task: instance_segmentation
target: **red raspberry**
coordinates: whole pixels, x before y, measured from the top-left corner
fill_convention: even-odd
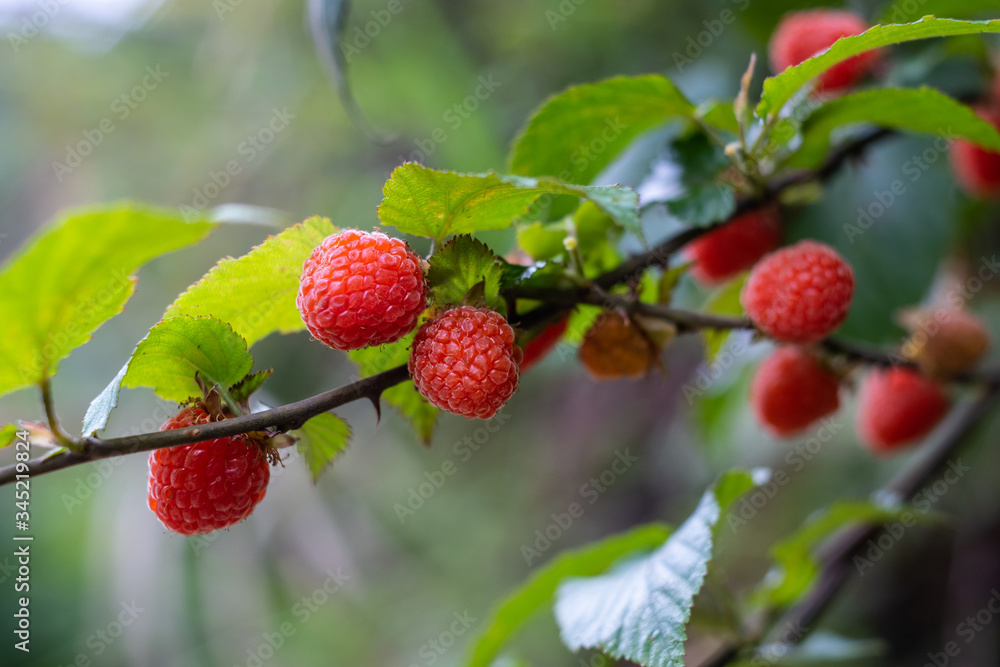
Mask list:
[[[523,348],[523,356],[520,366],[520,372],[523,373],[544,358],[558,343],[567,329],[568,321],[568,316],[545,328],[535,337],[530,340]]]
[[[864,32],[869,27],[862,18],[850,11],[825,9],[816,9],[789,13],[781,21],[772,36],[768,48],[772,69],[779,72],[798,64],[827,49],[840,38]],[[817,78],[816,90],[820,92],[838,92],[850,87],[865,75],[878,59],[878,50],[872,50],[857,55],[831,67]]]
[[[411,332],[426,305],[425,285],[419,259],[404,242],[381,233],[349,229],[327,237],[312,253],[304,264],[296,304],[309,331],[316,338],[334,349],[351,350],[394,342]]]
[[[886,370],[874,370],[864,379],[859,392],[859,407],[856,427],[859,438],[875,453],[886,453],[924,436],[932,430],[947,413],[949,401],[938,385],[914,371],[906,368],[893,368]]]
[[[423,325],[415,337],[408,366],[417,390],[433,405],[468,418],[490,419],[506,402],[518,387],[520,349],[514,345],[514,332],[504,318],[494,311],[465,306],[447,310],[439,317]]]
[[[992,152],[966,141],[958,140],[952,145],[950,153],[952,170],[959,185],[972,196],[983,198],[990,198],[1000,196],[1000,153]],[[1000,113],[981,107],[976,110],[981,117],[1000,129]]]
[[[244,436],[219,438],[187,445],[155,450],[149,456],[148,504],[167,529],[186,535],[210,532],[233,525],[248,517],[264,497],[270,475],[268,461],[260,446]],[[202,407],[194,405],[185,408],[165,423],[160,430],[171,430],[208,422],[212,420]]]
[[[746,213],[729,221],[718,229],[703,236],[688,245],[686,255],[696,263],[690,272],[698,282],[707,285],[719,284],[752,267],[761,257],[775,248],[780,241],[781,229],[779,214],[776,208],[767,208]]]
[[[782,347],[759,365],[750,387],[750,401],[759,421],[773,433],[780,437],[790,436],[801,431],[819,419],[835,412],[839,407],[839,378],[825,367],[812,354],[799,347]]]
[[[807,240],[774,252],[762,259],[752,270],[741,295],[741,301],[747,314],[759,329],[778,341],[800,344],[812,343],[826,337],[840,325],[847,315],[854,289],[853,270],[836,251],[824,244]]]

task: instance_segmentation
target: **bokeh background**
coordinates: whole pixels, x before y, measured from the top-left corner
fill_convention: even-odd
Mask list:
[[[767,546],[836,498],[863,498],[915,454],[877,461],[857,445],[852,428],[853,397],[831,423],[792,442],[777,442],[760,432],[745,408],[749,372],[768,347],[744,345],[705,368],[699,340],[686,337],[668,350],[666,372],[640,382],[590,382],[567,344],[526,377],[501,418],[485,424],[444,416],[429,450],[420,446],[400,417],[388,411],[379,425],[369,404],[339,409],[355,428],[352,447],[314,487],[294,456],[274,473],[267,498],[248,522],[201,540],[166,534],[146,506],[144,455],[66,470],[32,481],[32,653],[12,650],[13,547],[0,547],[0,665],[379,665],[403,667],[458,664],[468,637],[482,626],[492,603],[557,552],[652,519],[680,523],[711,479],[731,465],[770,466],[790,475],[745,525],[724,530],[720,566],[699,603],[697,618],[711,629],[718,589],[746,590],[768,570]],[[276,209],[288,224],[318,213],[343,226],[372,227],[387,173],[407,158],[458,171],[502,170],[510,141],[532,108],[566,86],[619,74],[666,73],[694,100],[732,96],[751,52],[764,53],[767,37],[785,10],[823,4],[776,0],[399,0],[403,10],[356,47],[349,71],[357,98],[373,124],[399,135],[389,145],[374,145],[350,123],[311,44],[303,2],[275,0],[2,0],[0,9],[0,259],[66,208],[127,198],[173,207],[244,203]],[[899,343],[891,312],[960,281],[997,249],[998,209],[960,196],[932,137],[884,142],[833,181],[824,199],[789,214],[789,237],[817,236],[842,249],[858,270],[860,291],[843,335],[870,342]],[[962,456],[973,470],[934,496],[933,509],[954,514],[952,524],[912,527],[840,596],[825,627],[848,637],[880,639],[881,656],[855,659],[852,664],[920,665],[956,635],[958,622],[983,608],[1000,585],[1000,423],[981,428]],[[208,242],[149,264],[127,309],[61,366],[54,393],[65,423],[75,424],[172,299],[224,255],[242,255],[270,231],[258,225],[225,225]],[[904,86],[927,81],[957,95],[978,94],[989,74],[991,41],[971,38],[917,44],[894,50],[882,75]],[[344,357],[301,335],[273,336],[254,347],[257,366],[277,368],[262,400],[276,406],[349,381],[354,371]],[[592,664],[562,649],[551,614],[544,612],[511,649],[537,666]],[[902,0],[895,5],[857,1],[850,6],[869,18],[998,14],[984,3]],[[145,390],[129,390],[108,433],[156,429],[174,409]],[[675,127],[646,135],[601,178],[640,186]],[[1000,619],[984,626],[949,664],[984,665],[1000,661]],[[896,179],[906,179],[906,192],[853,244],[844,230]],[[538,558],[523,556],[557,515],[582,498],[586,509]],[[37,394],[25,390],[0,400],[0,422],[42,418]],[[1000,329],[1000,279],[976,289],[971,305]],[[638,459],[590,501],[584,488],[625,452]],[[386,0],[355,1],[352,30],[385,15]],[[205,186],[234,159],[242,172],[211,197]],[[655,212],[646,219],[651,240],[663,238],[676,223]],[[712,649],[696,626],[690,643],[692,657]],[[283,127],[266,143],[252,141],[277,117]],[[915,181],[903,168],[920,154],[927,164]],[[0,488],[2,517],[13,514],[13,491]],[[680,296],[695,305],[706,296],[685,282]],[[488,236],[501,252],[512,247],[510,234]],[[0,521],[0,543],[9,545],[13,521]],[[724,9],[736,18],[718,28]]]

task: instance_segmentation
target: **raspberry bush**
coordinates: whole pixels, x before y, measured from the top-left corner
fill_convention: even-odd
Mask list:
[[[512,638],[540,607],[551,611],[568,650],[642,666],[752,664],[853,642],[809,635],[824,627],[826,610],[868,546],[913,516],[937,478],[1000,401],[1000,368],[990,361],[995,292],[996,198],[1000,191],[1000,78],[995,71],[1000,20],[862,16],[841,9],[806,9],[767,22],[770,77],[750,52],[742,53],[731,99],[708,98],[694,76],[618,76],[554,92],[513,132],[507,161],[480,172],[431,167],[449,151],[394,161],[385,179],[357,197],[382,197],[368,218],[313,216],[275,231],[238,258],[224,257],[161,311],[149,295],[121,319],[138,318],[154,303],[158,320],[114,368],[101,368],[106,386],[89,404],[79,436],[60,421],[55,400],[84,383],[63,382],[59,364],[95,335],[109,342],[129,329],[97,330],[126,307],[141,266],[204,240],[234,213],[230,207],[201,213],[122,203],[67,213],[22,246],[0,267],[0,395],[33,388],[41,397],[37,413],[19,414],[0,430],[0,447],[12,446],[0,483],[15,484],[53,471],[139,453],[149,456],[147,525],[166,527],[173,544],[209,545],[224,530],[265,540],[267,569],[256,580],[297,579],[300,567],[342,549],[365,568],[403,559],[440,526],[407,523],[424,505],[453,503],[456,524],[500,507],[532,521],[530,499],[546,498],[559,507],[519,550],[532,574],[467,634],[464,666],[520,664]],[[342,38],[347,4],[312,4],[314,31],[344,93],[349,90]],[[111,413],[141,386],[175,407],[163,427],[125,433]],[[408,474],[397,455],[428,469],[418,484],[398,487],[405,502],[388,502],[402,529],[365,504],[368,495]],[[332,506],[346,512],[337,524],[377,526],[356,544],[315,519]],[[292,559],[285,538],[304,524],[326,547]],[[513,575],[502,553],[474,554],[470,545],[461,557],[498,577]],[[294,475],[318,482],[341,459],[367,447],[378,458],[348,462],[307,498]],[[402,420],[425,446],[401,453],[386,444]],[[325,582],[290,615],[321,618],[316,596],[335,599]],[[350,116],[372,139],[393,141],[363,121],[358,104],[348,97]],[[516,472],[478,483],[499,460],[523,463]],[[354,434],[366,413],[341,409],[365,398],[375,417]],[[141,505],[135,486],[121,485],[121,504]],[[612,458],[584,446],[590,438],[618,448]],[[508,516],[497,514],[488,520],[499,545]],[[808,507],[787,499],[801,487],[809,488]],[[185,589],[196,607],[200,580],[192,576]],[[644,522],[668,512],[676,527]],[[439,632],[425,645],[436,663]],[[679,497],[695,509],[673,517]],[[389,153],[371,151],[371,164],[383,165]],[[271,485],[267,511],[252,515]],[[488,504],[463,498],[491,491]],[[267,660],[251,647],[247,662]]]

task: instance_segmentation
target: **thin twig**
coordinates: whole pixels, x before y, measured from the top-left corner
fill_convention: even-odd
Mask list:
[[[50,377],[45,376],[40,385],[42,400],[49,429],[62,446],[73,449],[79,447],[76,442],[62,427],[55,409]]]

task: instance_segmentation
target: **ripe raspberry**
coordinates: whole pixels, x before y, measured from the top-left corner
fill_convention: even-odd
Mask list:
[[[531,367],[540,361],[556,346],[567,329],[568,321],[568,316],[545,328],[535,337],[530,340],[523,348],[523,356],[520,366],[520,373],[524,373]]]
[[[688,245],[686,255],[696,263],[690,272],[696,280],[705,285],[719,284],[752,267],[759,259],[778,245],[781,234],[780,220],[777,208],[766,208],[747,213],[731,220],[722,227],[703,236]]]
[[[952,171],[959,185],[972,196],[983,198],[991,198],[1000,196],[1000,153],[992,152],[964,140],[956,140],[952,146],[950,152]],[[982,107],[977,109],[977,113],[1000,130],[1000,113]]]
[[[464,306],[451,309],[422,326],[415,337],[408,366],[416,388],[431,404],[467,418],[489,419],[506,403],[518,386],[521,351],[514,343],[514,331],[500,314],[490,310]]]
[[[864,380],[860,388],[856,430],[861,441],[876,453],[886,453],[908,443],[921,438],[931,431],[947,413],[949,401],[938,385],[914,371],[906,368],[894,368],[886,370],[873,370]]]
[[[946,377],[961,373],[972,369],[985,353],[990,343],[990,335],[982,320],[967,311],[949,308],[939,308],[907,313],[902,318],[903,323],[912,333],[902,348],[902,354],[918,363],[924,372],[933,377]]]
[[[776,72],[780,72],[805,60],[827,49],[840,38],[864,32],[869,27],[862,18],[851,12],[842,10],[815,9],[789,13],[781,21],[772,36],[768,48],[772,69]],[[873,50],[859,54],[828,69],[817,78],[816,88],[817,92],[838,92],[850,87],[865,75],[873,66],[878,59],[878,50]]]
[[[819,419],[835,412],[839,407],[839,378],[820,363],[812,354],[799,347],[781,347],[758,367],[750,387],[750,401],[759,421],[778,437],[786,437],[798,433]]]
[[[854,289],[853,270],[836,251],[824,244],[807,240],[774,252],[764,258],[753,268],[741,295],[741,301],[747,314],[757,327],[773,338],[783,342],[802,344],[812,343],[826,337],[841,324],[847,315]]]
[[[592,377],[599,380],[625,378],[638,378],[647,374],[660,360],[660,350],[651,338],[644,333],[631,319],[617,311],[611,311],[596,321],[586,333],[578,354],[582,364]]]
[[[149,457],[148,505],[168,529],[186,535],[210,532],[236,524],[249,516],[265,494],[270,475],[268,462],[260,446],[246,437],[235,436],[152,451]],[[204,408],[196,404],[185,408],[165,423],[160,430],[171,430],[212,421]]]
[[[304,264],[296,304],[309,331],[316,338],[334,349],[350,350],[394,342],[411,332],[426,305],[425,285],[419,259],[404,242],[381,233],[349,229],[327,237],[312,253]]]

